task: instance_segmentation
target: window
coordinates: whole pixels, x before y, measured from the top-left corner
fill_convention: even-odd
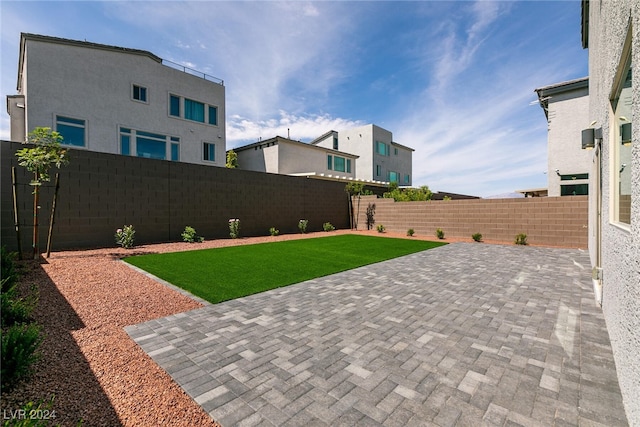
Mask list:
[[[588,178],[588,173],[581,173],[583,174],[565,175],[561,175],[561,179],[562,181],[567,180],[587,180]]]
[[[396,172],[390,171],[389,174],[389,182],[398,182],[398,173]]]
[[[613,122],[611,126],[613,133],[610,144],[614,145],[609,149],[614,157],[614,164],[611,170],[613,187],[613,217],[616,222],[627,224],[631,224],[632,154],[631,122],[632,116],[632,63],[631,32],[630,30],[623,51],[623,59],[616,75],[616,82],[613,98],[611,102],[613,110]]]
[[[389,146],[386,144],[382,142],[378,141],[376,141],[376,153],[381,155],[388,156],[390,151]]]
[[[207,161],[215,162],[215,144],[211,143],[204,143],[204,151],[203,158],[206,162]]]
[[[588,195],[588,182],[583,184],[575,184],[561,185],[561,196],[584,195]]]
[[[332,170],[333,166],[332,159],[332,155],[328,155],[327,158],[327,168],[328,170]]]
[[[133,91],[132,96],[134,100],[136,100],[147,103],[147,88],[145,87],[140,86],[136,85],[133,85]]]
[[[184,108],[185,112],[184,118],[186,119],[204,123],[205,120],[204,115],[204,104],[199,102],[188,99],[184,99]]]
[[[213,106],[209,106],[208,109],[208,123],[211,125],[216,125],[218,124],[217,113],[217,107]]]
[[[180,137],[169,137],[165,135],[127,128],[121,127],[119,132],[120,138],[120,153],[123,155],[134,155],[140,157],[164,160],[167,159],[166,147],[170,143],[170,159],[174,161],[179,161],[179,149]]]
[[[351,173],[351,159],[346,159],[346,171],[347,173]]]
[[[345,158],[341,157],[335,156],[334,161],[334,169],[335,171],[344,172],[345,170]]]
[[[404,182],[405,184],[409,184],[410,182],[410,176],[409,174],[405,174],[404,178]]]
[[[380,165],[376,165],[376,176],[381,176],[382,172],[381,174],[382,169]]]
[[[131,151],[131,130],[127,128],[121,128],[120,131],[120,150],[122,155],[130,155]]]
[[[138,157],[157,159],[164,160],[166,157],[166,136],[142,131],[136,131],[136,153]]]
[[[80,120],[62,116],[56,116],[56,130],[62,135],[63,139],[62,144],[72,146],[85,147],[85,120]]]
[[[171,160],[174,161],[179,161],[179,144],[177,143],[171,143]]]
[[[334,150],[338,150],[338,138],[334,136],[333,139],[333,148]]]
[[[394,148],[394,155],[396,155],[397,157],[398,153],[398,148]]]
[[[179,97],[174,95],[170,95],[170,112],[169,110],[170,115],[176,117],[180,117],[180,99]]]

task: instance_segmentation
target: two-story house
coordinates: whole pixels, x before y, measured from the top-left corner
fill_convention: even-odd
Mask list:
[[[337,132],[333,131],[328,132],[311,142],[312,145],[330,148],[353,154],[358,156],[358,168],[355,179],[365,181],[397,182],[401,186],[412,186],[412,154],[415,150],[393,141],[392,132],[372,124]]]
[[[7,95],[7,105],[11,126],[11,141],[24,141],[26,135],[36,127],[49,127],[63,135],[65,145],[78,149],[150,158],[220,166],[225,166],[226,139],[225,134],[225,89],[223,81],[164,60],[148,51],[32,34],[21,33],[17,87],[18,95]]]
[[[580,78],[534,89],[538,96],[538,100],[548,122],[548,167],[547,171],[548,187],[548,197],[577,195],[587,195],[589,186],[589,171],[592,164],[588,153],[581,149],[581,130],[589,126],[589,78]]]

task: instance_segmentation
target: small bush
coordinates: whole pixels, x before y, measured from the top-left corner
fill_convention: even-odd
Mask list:
[[[13,252],[9,252],[3,245],[0,249],[0,263],[1,267],[0,272],[0,277],[2,280],[2,287],[1,291],[4,292],[13,285],[17,277],[17,274],[15,266],[15,261],[17,254]]]
[[[329,232],[335,230],[335,227],[329,222],[327,222],[323,224],[323,229],[325,232]]]
[[[273,236],[278,236],[279,234],[279,230],[274,227],[271,227],[269,230],[270,235]]]
[[[527,236],[525,233],[521,233],[517,235],[516,235],[514,244],[515,243],[517,245],[527,245]]]
[[[476,233],[472,235],[473,240],[477,242],[481,242],[482,240],[482,234],[480,233]]]
[[[230,236],[233,240],[239,237],[240,224],[240,220],[238,219],[229,219],[229,224]]]
[[[415,233],[414,229],[412,228],[411,228],[407,230],[407,236],[411,236],[410,237],[414,235]]]
[[[308,222],[309,221],[305,219],[301,219],[300,221],[299,219],[298,227],[301,233],[306,233]]]
[[[10,416],[10,413],[5,413],[5,421],[2,425],[5,427],[45,427],[51,425],[52,420],[56,419],[56,411],[53,409],[54,395],[52,395],[49,401],[45,403],[44,400],[38,400],[37,402],[29,401],[20,408],[22,411],[23,416],[19,416],[15,418],[7,419],[7,415]],[[77,427],[81,426],[84,420],[80,420],[76,426]],[[61,425],[57,424],[58,427]]]
[[[130,249],[134,246],[135,230],[133,225],[126,225],[121,229],[116,229],[115,239],[116,243],[126,249]]]
[[[381,233],[385,232],[385,226],[383,224],[379,224],[376,228],[379,233]]]
[[[444,235],[445,237],[444,231],[440,228],[439,227],[436,231],[436,235],[438,239],[444,239]]]
[[[189,243],[193,243],[197,242],[200,243],[204,241],[203,237],[199,236],[194,228],[190,226],[186,226],[184,230],[181,235],[183,239],[183,241]]]
[[[37,349],[42,340],[40,333],[40,328],[34,324],[27,324],[23,325],[14,325],[2,331],[1,346],[1,361],[2,391],[9,390],[21,379],[29,375],[31,371],[31,365],[39,359],[40,355]]]
[[[35,289],[27,298],[19,297],[17,289],[17,285],[15,282],[10,288],[0,294],[0,308],[1,326],[3,329],[19,323],[28,323],[31,319],[31,314],[37,303],[38,298]],[[3,287],[6,279],[2,279]]]

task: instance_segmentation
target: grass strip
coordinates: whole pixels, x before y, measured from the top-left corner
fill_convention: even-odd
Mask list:
[[[212,303],[217,303],[316,278],[429,249],[446,244],[440,242],[356,235],[339,235],[334,236],[190,251],[160,254],[143,255],[125,258],[125,261]]]

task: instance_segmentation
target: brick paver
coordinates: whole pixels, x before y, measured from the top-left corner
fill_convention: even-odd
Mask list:
[[[543,426],[556,425],[627,426],[611,350],[601,310],[595,305],[592,293],[588,253],[578,250],[458,243],[223,303],[125,328],[129,334],[178,384],[222,426],[411,426],[502,425]]]

